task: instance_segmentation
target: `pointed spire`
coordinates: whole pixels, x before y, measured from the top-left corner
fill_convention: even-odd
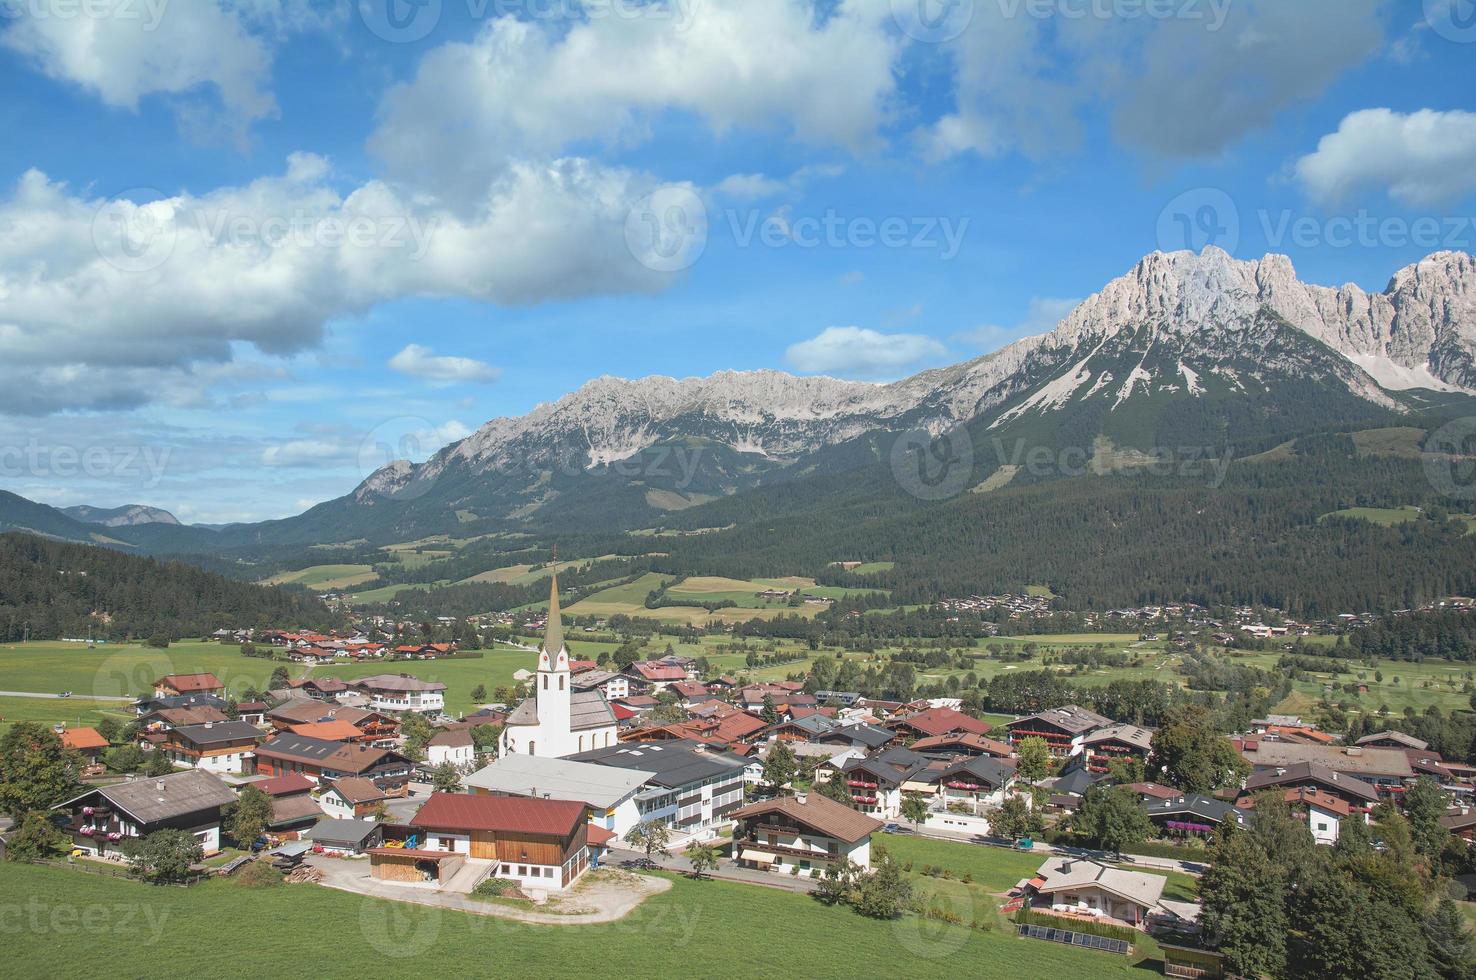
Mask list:
[[[559,656],[564,646],[564,640],[557,581],[556,569],[551,578],[551,588],[543,650],[544,658],[551,659]]]

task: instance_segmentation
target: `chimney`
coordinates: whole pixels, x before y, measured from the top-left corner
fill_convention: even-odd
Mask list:
[[[156,783],[156,789],[160,794],[165,793],[166,785],[163,779],[159,779]]]
[[[208,730],[213,728],[214,722],[212,721],[207,721],[204,726]]]
[[[805,805],[807,802],[808,796],[807,792],[797,792],[795,795],[796,802],[801,805]]]

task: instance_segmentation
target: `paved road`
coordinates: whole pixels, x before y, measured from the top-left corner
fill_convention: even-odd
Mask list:
[[[45,699],[62,699],[60,693],[8,691],[0,691],[0,696]],[[131,697],[86,695],[71,695],[78,700],[118,702],[132,702],[137,699]]]

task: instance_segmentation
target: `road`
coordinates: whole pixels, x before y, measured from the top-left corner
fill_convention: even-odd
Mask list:
[[[59,693],[8,691],[0,691],[0,697],[14,697],[44,699],[54,699],[65,700]],[[78,700],[134,703],[136,699],[131,697],[90,695],[80,696],[72,695]]]

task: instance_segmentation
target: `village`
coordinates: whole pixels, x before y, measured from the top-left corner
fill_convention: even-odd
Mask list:
[[[742,681],[675,654],[616,667],[570,655],[554,576],[534,669],[520,673],[522,701],[486,702],[459,716],[446,710],[447,684],[394,671],[394,661],[455,657],[454,643],[385,644],[306,633],[278,632],[253,636],[298,664],[385,660],[383,672],[346,680],[312,672],[230,700],[221,679],[209,672],[165,674],[130,705],[133,718],[122,732],[83,726],[13,727],[76,769],[77,789],[39,815],[12,810],[0,840],[10,858],[77,867],[110,866],[152,881],[265,876],[420,905],[566,925],[615,920],[668,885],[665,873],[795,891],[878,918],[951,916],[917,898],[917,878],[967,880],[980,865],[1006,875],[972,924],[1003,923],[1021,941],[1064,945],[1106,956],[1143,956],[1169,976],[1222,976],[1231,972],[1199,899],[1200,885],[1225,839],[1280,820],[1326,849],[1383,839],[1393,822],[1435,835],[1443,861],[1476,838],[1476,769],[1399,730],[1377,731],[1348,742],[1301,717],[1272,714],[1227,737],[1199,727],[1190,711],[1156,730],[1067,702],[1013,717],[977,717],[957,697],[887,700],[791,680]],[[117,773],[121,752],[135,771]]]

